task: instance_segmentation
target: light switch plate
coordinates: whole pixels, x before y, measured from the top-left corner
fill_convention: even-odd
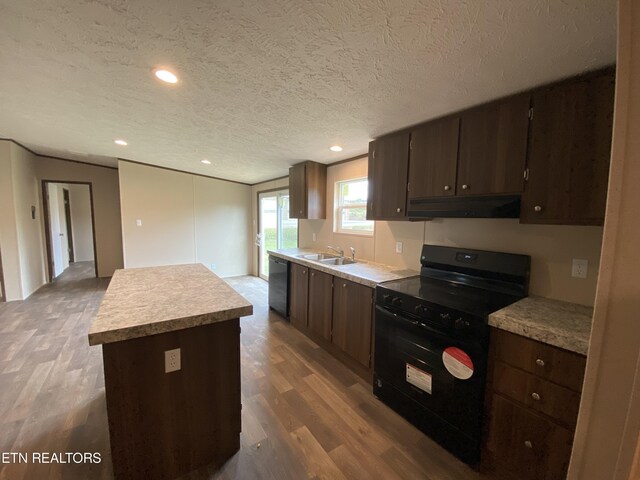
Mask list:
[[[181,368],[181,353],[180,348],[165,351],[165,373],[171,373],[169,372],[179,371]]]
[[[315,232],[314,234],[313,232],[312,237],[313,242],[316,242],[317,240],[317,236]]]
[[[588,260],[584,259],[573,259],[572,266],[572,277],[577,278],[586,278],[588,273]]]
[[[396,252],[397,254],[401,254],[403,251],[403,242],[396,242]]]
[[[138,227],[142,226],[142,220],[140,219],[136,219],[136,224]]]

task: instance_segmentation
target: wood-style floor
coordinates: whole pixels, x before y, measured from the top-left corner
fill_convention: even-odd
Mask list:
[[[267,308],[267,283],[255,277],[239,277],[227,281],[254,304],[254,316],[242,319],[242,421],[241,450],[218,472],[200,471],[192,473],[189,478],[239,479],[450,479],[477,479],[479,475],[445,451],[372,396],[370,386]],[[99,452],[104,460],[99,464],[0,464],[0,479],[63,478],[112,478],[100,347],[88,347],[87,332],[108,282],[93,278],[92,263],[73,264],[57,281],[44,287],[26,301],[0,304],[0,452]]]

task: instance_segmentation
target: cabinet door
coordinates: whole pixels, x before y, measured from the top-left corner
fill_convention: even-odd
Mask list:
[[[511,98],[502,102],[470,110],[462,114],[461,121],[460,144],[457,183],[457,195],[508,194],[521,194],[523,187],[523,176],[527,150],[530,98],[527,94]]]
[[[308,296],[309,277],[308,272],[308,268],[299,264],[291,263],[291,276],[289,297],[290,305],[290,321],[296,328],[304,330],[307,328]]]
[[[309,281],[308,326],[313,333],[327,340],[331,340],[332,293],[332,282],[333,278],[331,275],[315,270],[311,269]]]
[[[334,278],[333,323],[332,342],[342,350],[367,368],[371,368],[371,349],[373,289],[359,284],[338,278]]]
[[[406,209],[409,153],[409,132],[382,137],[370,143],[369,148],[369,168],[368,172],[369,192],[367,219],[393,220],[406,218]]]
[[[488,432],[487,447],[491,453],[520,479],[527,480],[565,480],[571,452],[573,437],[572,432],[534,414],[499,395],[493,395]]]
[[[521,223],[578,224],[602,224],[604,219],[611,148],[615,79],[612,73],[560,85],[540,91],[532,96],[533,114],[528,163],[528,175],[522,200]]]
[[[307,217],[307,196],[306,173],[306,165],[302,163],[290,167],[289,172],[290,211],[289,214],[290,218],[298,218],[303,219]]]
[[[459,126],[461,120],[457,117],[431,122],[412,131],[410,144],[409,179],[409,199],[417,198],[451,196],[456,194],[456,176],[458,152]]]

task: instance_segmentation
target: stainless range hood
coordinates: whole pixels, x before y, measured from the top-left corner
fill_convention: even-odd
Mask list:
[[[440,218],[519,218],[521,195],[487,195],[485,196],[464,196],[414,199],[409,201],[408,214],[409,219]]]

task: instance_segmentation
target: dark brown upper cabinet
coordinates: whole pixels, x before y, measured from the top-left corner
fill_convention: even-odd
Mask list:
[[[425,124],[416,128],[411,131],[410,149],[408,199],[432,197],[452,196],[456,194],[456,181],[460,117],[450,117]]]
[[[523,94],[490,104],[475,108],[462,113],[461,118],[457,182],[456,195],[521,194],[523,189],[523,176],[526,160],[530,102],[530,94]]]
[[[604,221],[612,134],[615,76],[611,69],[597,75],[548,87],[535,93],[532,100],[533,112],[527,166],[528,170],[521,208],[521,223],[601,225]]]
[[[370,142],[369,146],[368,169],[368,192],[367,219],[374,220],[406,220],[407,183],[409,156],[409,144],[410,136],[409,132],[402,133],[389,135]]]
[[[326,219],[326,178],[327,166],[315,162],[307,161],[292,166],[289,171],[290,213],[290,218],[305,219]]]

